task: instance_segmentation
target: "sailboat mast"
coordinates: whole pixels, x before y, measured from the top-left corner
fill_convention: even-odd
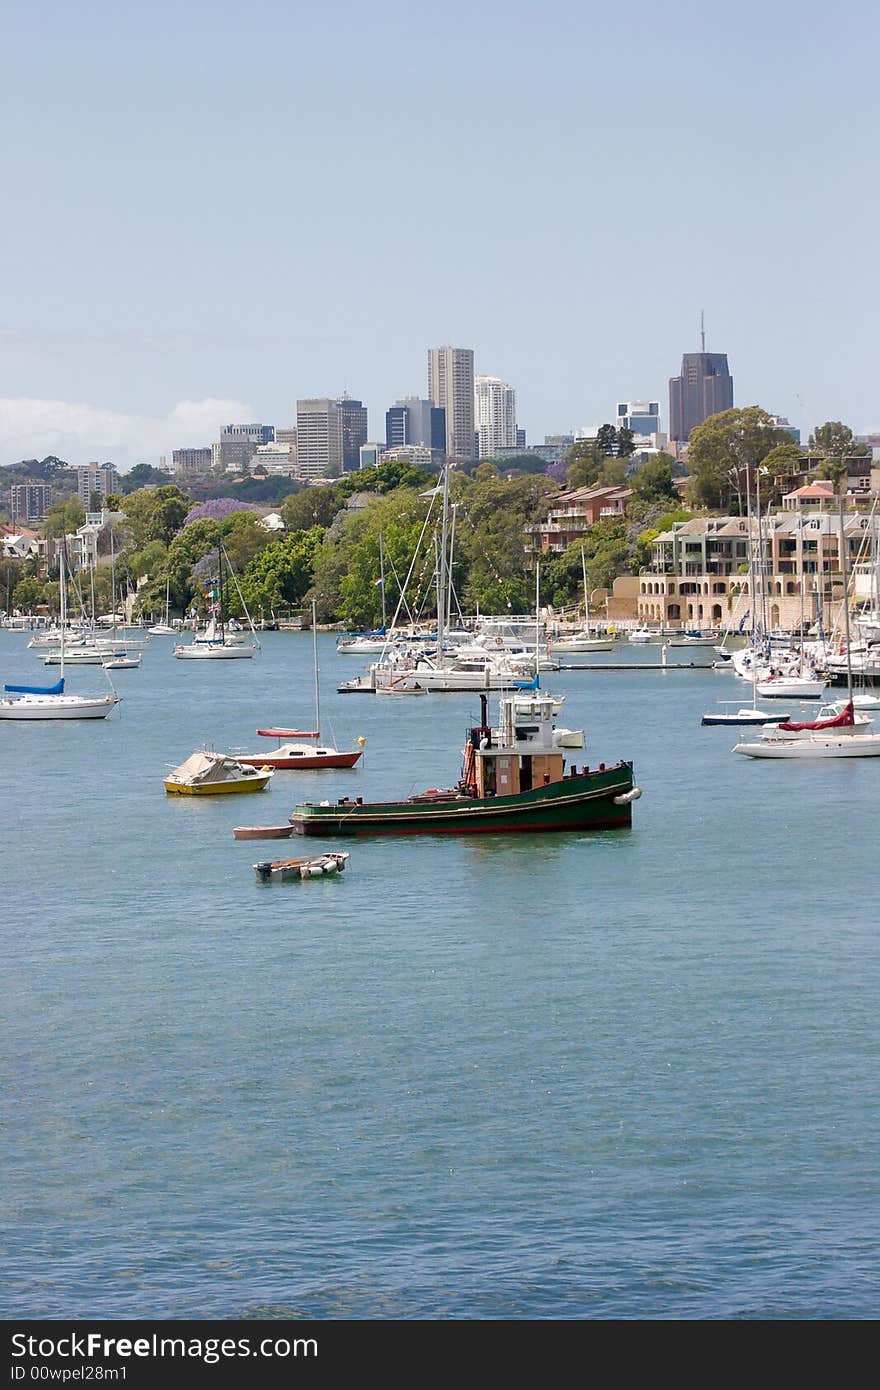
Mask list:
[[[315,713],[315,730],[320,739],[320,717],[319,681],[317,643],[316,608],[316,600],[312,598],[311,605],[312,629],[314,687]]]
[[[589,611],[588,588],[585,555],[585,548],[582,544],[581,551],[582,570],[584,593],[585,618],[584,625],[585,632],[589,635]]]
[[[842,493],[839,502],[839,531],[840,561],[843,584],[843,597],[845,636],[847,659],[847,689],[848,701],[851,705],[853,700],[851,641],[849,613],[848,571],[844,517],[844,501]]]
[[[62,537],[59,551],[60,605],[61,638],[60,645],[60,672],[63,691],[63,686],[65,667],[65,634],[67,618],[65,553],[66,549],[66,537]]]
[[[438,625],[438,641],[437,658],[442,662],[446,621],[445,615],[447,561],[448,529],[448,485],[449,463],[443,469],[443,501],[438,579],[437,621]]]
[[[380,531],[379,538],[379,553],[381,588],[382,618],[382,627],[384,632],[387,625],[386,612],[385,577],[384,564],[383,541],[382,535]]]
[[[452,513],[452,518],[450,532],[448,565],[447,582],[447,596],[445,610],[448,622],[452,621],[453,595],[453,566],[456,520],[458,504],[453,504],[451,509]]]

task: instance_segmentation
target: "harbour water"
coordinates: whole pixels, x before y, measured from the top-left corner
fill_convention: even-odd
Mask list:
[[[732,756],[735,731],[699,726],[703,711],[743,692],[732,676],[690,671],[547,674],[542,684],[568,697],[560,722],[587,730],[583,762],[632,758],[642,792],[629,833],[349,842],[350,866],[337,880],[258,885],[252,862],[297,852],[300,842],[235,843],[234,824],[284,821],[296,801],[337,795],[392,796],[455,783],[465,729],[480,712],[475,694],[393,700],[335,694],[337,682],[362,668],[320,637],[324,730],[342,746],[366,736],[364,762],[355,772],[278,773],[264,795],[197,800],[164,796],[162,774],[198,747],[259,749],[258,724],[312,725],[311,637],[268,633],[254,662],[175,662],[169,638],[154,638],[139,670],[114,673],[123,702],[105,723],[0,724],[4,789],[3,1316],[55,1318],[863,1318],[877,1316],[880,1246],[877,820],[879,760],[771,763]],[[0,679],[41,679],[25,634],[0,631]],[[70,671],[70,690],[100,689],[102,671]]]

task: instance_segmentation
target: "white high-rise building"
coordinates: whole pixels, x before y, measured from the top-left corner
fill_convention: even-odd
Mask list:
[[[445,346],[430,349],[428,355],[428,395],[433,404],[445,410],[446,454],[450,458],[472,461],[475,455],[474,422],[474,374],[472,349]]]
[[[475,381],[475,427],[478,438],[478,457],[483,458],[494,458],[498,449],[517,446],[516,413],[516,398],[514,388],[499,378],[487,376],[476,376]]]

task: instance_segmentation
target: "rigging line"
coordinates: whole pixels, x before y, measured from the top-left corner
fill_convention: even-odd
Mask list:
[[[391,626],[391,631],[396,627],[403,600],[404,590],[409,587],[416,560],[433,508],[436,496],[436,492],[432,494],[430,502],[414,552],[403,588],[401,588],[400,597],[396,606]],[[384,656],[388,645],[388,638],[387,633],[381,656]]]
[[[259,648],[259,641],[256,635],[256,631],[241,590],[234,570],[229,559],[225,546],[221,540],[220,544],[227,567],[227,575],[231,574],[236,590],[251,629],[252,634]]]

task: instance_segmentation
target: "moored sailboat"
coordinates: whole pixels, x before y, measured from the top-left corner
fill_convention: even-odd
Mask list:
[[[243,765],[252,767],[265,766],[280,770],[348,769],[354,767],[362,756],[365,740],[359,739],[357,748],[342,752],[333,745],[321,745],[321,721],[319,675],[317,644],[316,603],[312,600],[312,632],[315,720],[315,729],[311,731],[272,729],[257,729],[258,735],[296,740],[283,742],[269,754],[234,754]]]
[[[62,541],[59,553],[60,575],[60,648],[59,653],[60,679],[50,687],[14,684],[4,684],[4,696],[0,700],[0,719],[20,721],[71,719],[104,719],[121,699],[113,687],[108,676],[109,691],[101,696],[79,695],[65,693],[65,639],[67,618],[66,575],[66,544]]]
[[[856,715],[853,704],[852,667],[849,657],[850,643],[849,596],[847,580],[847,561],[843,513],[843,498],[840,502],[840,547],[841,567],[844,578],[843,593],[843,606],[846,637],[848,689],[846,701],[828,718],[795,723],[784,722],[778,726],[767,726],[759,742],[737,744],[732,751],[754,758],[770,758],[807,759],[880,756],[880,734],[866,731],[871,722],[866,715]]]
[[[234,574],[231,569],[222,541],[218,548],[218,570],[217,587],[211,586],[208,592],[210,620],[203,636],[195,635],[190,643],[174,645],[173,656],[179,659],[252,659],[261,648]],[[226,632],[226,592],[228,577],[230,573],[250,624],[253,641],[246,645],[239,636]]]

